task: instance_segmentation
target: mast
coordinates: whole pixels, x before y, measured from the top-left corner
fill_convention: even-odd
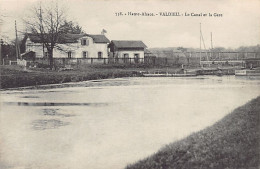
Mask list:
[[[201,64],[201,22],[200,24],[200,66]]]
[[[212,31],[211,33],[211,44],[210,55],[211,59],[213,55],[214,58],[213,53],[213,46],[212,35]]]
[[[213,49],[213,45],[212,38],[212,31],[211,33],[211,49]]]
[[[203,35],[201,29],[201,22],[200,25],[200,63],[201,61],[201,40],[203,43],[204,47],[207,59],[208,60],[209,60],[208,55],[207,49],[204,41]]]

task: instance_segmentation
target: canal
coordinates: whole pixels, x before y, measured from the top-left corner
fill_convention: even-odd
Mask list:
[[[200,76],[202,77],[179,78],[125,78],[85,82],[81,82],[81,86],[65,88],[10,90],[1,91],[0,131],[0,169],[10,168],[33,169],[84,169],[88,168],[95,169],[118,169],[123,168],[127,165],[152,154],[166,144],[173,142],[213,124],[239,106],[260,95],[260,78],[246,78],[231,76],[216,77],[212,76]]]

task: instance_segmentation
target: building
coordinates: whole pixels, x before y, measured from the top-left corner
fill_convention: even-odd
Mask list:
[[[144,62],[144,52],[147,47],[142,41],[124,41],[112,40],[110,44],[108,45],[110,53],[110,57],[115,59],[118,62],[125,62],[123,63],[130,62],[137,63]]]
[[[260,66],[260,58],[248,58],[244,59],[245,63],[245,67],[248,68],[259,68]]]
[[[98,59],[104,58],[108,58],[108,45],[110,42],[105,35],[101,35],[79,34],[63,34],[58,40],[58,41],[53,50],[53,58],[100,58]],[[25,51],[26,53],[31,51],[35,52],[35,57],[38,58],[47,58],[48,54],[47,50],[43,44],[42,45],[41,39],[38,35],[32,34],[27,34],[24,39],[25,47]]]

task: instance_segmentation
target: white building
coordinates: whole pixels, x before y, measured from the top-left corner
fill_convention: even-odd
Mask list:
[[[134,59],[134,62],[139,62],[139,61],[144,59],[144,52],[147,47],[142,41],[124,41],[112,40],[108,47],[109,47],[111,53],[113,54],[110,56],[116,59],[123,59],[123,60]]]
[[[79,34],[63,34],[58,41],[53,50],[53,57],[56,58],[108,58],[108,45],[110,41],[107,39],[105,35],[101,35]],[[25,46],[26,52],[32,51],[36,53],[35,54],[36,58],[42,58],[46,57],[47,59],[47,54],[48,54],[47,50],[41,42],[41,38],[38,36],[34,34],[28,34],[26,35]]]

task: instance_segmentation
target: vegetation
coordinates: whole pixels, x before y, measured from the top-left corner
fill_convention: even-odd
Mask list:
[[[136,76],[138,72],[135,70],[141,70],[141,68],[134,68],[124,69],[123,67],[115,68],[107,66],[105,67],[101,67],[98,69],[95,67],[89,67],[84,70],[80,70],[60,71],[61,72],[45,69],[25,70],[24,68],[16,66],[1,66],[0,85],[1,89],[21,87],[30,86],[34,86],[50,84],[59,84],[69,82],[76,82],[90,80],[102,79],[122,77],[127,77]]]
[[[69,21],[65,20],[63,24],[61,26],[61,32],[64,33],[79,34],[83,34],[85,33],[82,28],[82,27],[78,25],[78,24],[71,21]]]
[[[46,3],[42,5],[40,2],[39,5],[34,7],[31,12],[32,12],[31,17],[27,18],[26,23],[29,30],[32,33],[38,36],[46,48],[48,52],[48,55],[50,63],[50,66],[52,69],[53,65],[53,50],[58,41],[61,36],[65,19],[65,14],[64,12],[65,10],[58,6],[58,3],[53,4],[55,3],[51,2],[53,3]]]
[[[222,169],[226,168],[231,169],[245,168],[256,169],[260,167],[260,149],[259,145],[260,133],[260,96],[245,105],[234,110],[234,111],[212,126],[205,129],[199,132],[195,133],[184,139],[166,146],[153,155],[132,165],[129,165],[125,168],[130,169],[171,169],[190,168],[197,169],[195,168],[206,169],[211,168]]]

